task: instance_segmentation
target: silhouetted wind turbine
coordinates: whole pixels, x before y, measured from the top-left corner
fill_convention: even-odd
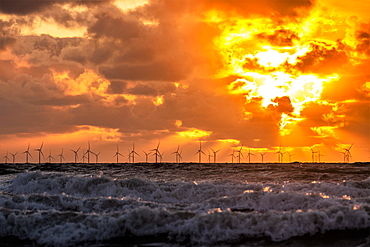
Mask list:
[[[176,161],[174,162],[179,163],[179,154],[180,156],[179,149],[179,144],[178,147],[176,151],[171,154],[175,154],[175,159]]]
[[[74,159],[75,163],[77,163],[78,155],[78,151],[80,150],[80,146],[77,150],[73,150],[71,149],[72,152],[74,152]]]
[[[98,158],[101,152],[97,153],[93,153],[95,156],[96,160],[95,160],[97,164],[98,162]]]
[[[133,142],[133,149],[129,154],[130,157],[131,155],[132,159],[132,163],[135,163],[135,160],[134,162],[135,158],[135,155],[140,156],[135,150],[135,146]]]
[[[89,165],[90,161],[90,153],[94,154],[93,153],[91,150],[90,143],[89,141],[88,144],[88,148],[85,154],[87,154],[87,162]]]
[[[155,149],[149,150],[152,151],[156,152],[153,154],[155,157],[155,163],[159,162],[158,161],[158,157],[162,156],[161,155],[159,151],[160,142],[159,140],[157,147]]]
[[[237,159],[238,157],[238,163],[241,163],[241,157],[244,157],[242,153],[242,152],[243,144],[240,149],[241,150],[235,151],[238,152]]]
[[[207,155],[201,150],[201,141],[199,141],[200,146],[199,150],[195,153],[195,155],[199,154],[199,163],[201,163],[201,157],[202,153],[203,155]]]
[[[310,147],[312,155],[312,162],[315,163],[315,155],[317,152],[313,150],[314,149]]]
[[[346,149],[344,149],[346,154],[347,159],[347,163],[351,162],[350,161],[350,157],[352,157],[350,151],[351,147],[352,149],[353,144],[353,142],[350,147]]]
[[[278,156],[278,163],[282,163],[283,161],[283,156],[284,154],[281,150],[281,146],[280,144],[279,149],[276,153]]]
[[[8,153],[8,150],[6,154],[3,158],[5,159],[5,162],[4,162],[6,165],[9,160]]]
[[[55,158],[51,155],[51,151],[50,149],[50,153],[48,157],[46,158],[50,161],[48,162],[51,163],[53,162],[51,160]]]
[[[38,155],[38,162],[40,165],[41,161],[41,156],[42,154],[43,158],[45,158],[43,152],[42,153],[43,141],[39,149],[36,149],[34,150],[39,152]]]
[[[208,152],[208,163],[211,163],[211,158],[214,156],[211,155],[209,149]]]
[[[317,154],[318,162],[321,163],[321,156],[325,156],[324,155],[320,153],[320,149],[317,153],[319,154]]]
[[[232,154],[228,155],[231,156],[231,163],[234,163],[234,158],[236,158],[235,154],[234,156],[235,150],[233,150]]]
[[[221,150],[214,151],[211,147],[211,149],[213,153],[214,163],[216,163],[216,154]]]
[[[142,150],[144,153],[146,157],[146,161],[144,162],[148,163],[148,157],[151,153],[152,152],[146,153],[146,152]]]
[[[113,157],[113,158],[116,157],[116,162],[118,165],[119,161],[119,156],[122,156],[123,158],[123,156],[119,151],[118,145],[117,144],[116,152],[114,156]]]
[[[178,155],[179,161],[180,164],[182,159],[181,153],[182,155],[182,150],[181,150]]]
[[[27,161],[29,160],[29,156],[31,156],[31,158],[33,158],[29,151],[30,147],[30,144],[28,144],[28,146],[27,150],[23,152],[25,154],[26,158],[26,163],[30,163]]]
[[[263,164],[264,162],[264,156],[266,153],[265,151],[264,153],[260,153],[262,161]]]
[[[63,148],[61,152],[58,156],[60,157],[60,163],[63,163],[63,158],[65,161],[65,159],[63,155]]]
[[[16,156],[18,152],[14,153],[16,154],[10,153],[12,156],[12,162],[14,165],[15,161],[15,156]]]
[[[291,163],[291,157],[295,155],[294,154],[290,154],[290,152],[289,151],[285,152],[288,153],[289,157],[289,163]]]
[[[248,156],[249,163],[251,163],[251,155],[255,155],[251,153],[250,150],[250,148],[247,154],[247,158]]]
[[[163,154],[159,154],[161,164],[163,161],[163,157],[165,152],[161,153]]]

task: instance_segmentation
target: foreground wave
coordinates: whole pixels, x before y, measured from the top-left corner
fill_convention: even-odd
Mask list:
[[[359,231],[369,242],[370,216],[370,179],[358,182],[329,183],[325,182],[299,183],[292,182],[272,183],[250,183],[225,180],[193,182],[179,180],[169,181],[158,181],[140,178],[116,179],[101,175],[68,175],[60,173],[44,173],[37,171],[18,174],[16,177],[1,184],[0,205],[0,238],[14,237],[41,245],[54,246],[71,246],[102,243],[111,241],[122,245],[129,244],[132,239],[153,242],[192,245],[216,245],[238,243],[245,243],[245,239],[266,239],[272,242],[279,242],[299,237],[338,231]]]

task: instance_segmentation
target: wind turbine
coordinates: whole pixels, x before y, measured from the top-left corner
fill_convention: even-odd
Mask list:
[[[8,150],[6,154],[3,158],[5,159],[5,162],[4,162],[6,165],[9,160],[8,153]]]
[[[161,153],[163,154],[159,154],[160,159],[160,163],[164,162],[163,161],[163,157],[165,152]]]
[[[65,161],[65,159],[63,155],[63,148],[61,152],[58,156],[60,157],[60,163],[63,163],[63,158]]]
[[[51,160],[55,158],[51,155],[51,151],[50,149],[50,153],[48,157],[46,158],[50,161],[48,162],[51,163]]]
[[[87,162],[89,165],[90,161],[90,153],[93,154],[95,154],[91,151],[90,142],[88,142],[88,148],[85,154],[87,154]]]
[[[38,162],[40,165],[41,161],[41,156],[42,154],[43,158],[45,158],[43,152],[42,153],[43,141],[39,149],[36,149],[34,150],[39,152],[38,155]]]
[[[350,151],[351,147],[352,149],[353,144],[353,142],[350,147],[346,149],[344,149],[346,154],[347,162],[348,164],[350,161],[351,156],[352,158]]]
[[[208,163],[211,163],[211,158],[213,157],[210,153],[208,149]]]
[[[312,162],[315,163],[315,155],[317,152],[313,150],[314,149],[310,147],[312,155]]]
[[[10,153],[12,156],[12,162],[14,165],[15,161],[15,156],[16,156],[18,152],[14,153],[16,154]]]
[[[146,152],[142,150],[144,153],[146,157],[146,161],[144,162],[148,163],[148,157],[151,153],[152,152],[146,153]]]
[[[149,150],[152,151],[156,152],[153,154],[155,157],[155,163],[159,162],[158,161],[158,157],[162,156],[161,155],[159,151],[160,142],[159,140],[157,147],[155,149]]]
[[[214,163],[216,163],[216,154],[221,150],[214,151],[211,147],[211,149],[213,153]]]
[[[264,156],[266,153],[265,151],[264,153],[260,153],[262,161],[263,164],[264,162]]]
[[[131,154],[132,159],[132,163],[135,163],[134,158],[135,160],[134,156],[135,158],[135,155],[141,156],[135,151],[135,146],[133,142],[133,150],[129,153],[129,157]]]
[[[240,149],[241,150],[235,151],[238,152],[237,159],[238,157],[238,163],[241,163],[241,157],[244,157],[242,153],[243,143]]]
[[[285,152],[288,153],[289,157],[289,163],[291,163],[291,157],[295,155],[294,154],[290,154],[290,152],[289,151]]]
[[[180,157],[179,148],[179,144],[178,147],[176,151],[171,154],[175,154],[175,159],[176,161],[174,162],[179,163],[179,155]]]
[[[234,149],[232,153],[233,154],[228,155],[231,156],[231,163],[234,163],[234,158],[236,158],[235,153],[234,155],[235,151]]]
[[[117,147],[117,149],[115,155],[114,154],[113,158],[116,157],[116,162],[118,165],[119,161],[119,156],[123,156],[122,157],[124,156],[119,152],[118,144]]]
[[[251,162],[251,155],[255,155],[250,152],[250,148],[249,148],[247,156],[250,164]]]
[[[319,154],[317,154],[318,162],[321,163],[321,156],[325,156],[324,155],[320,153],[320,149],[317,153]]]
[[[181,163],[182,158],[181,153],[182,155],[182,150],[178,153],[179,163]]]
[[[80,150],[80,146],[77,150],[73,150],[71,149],[72,152],[74,152],[74,159],[75,163],[77,163],[78,155],[78,151]]]
[[[199,150],[195,153],[195,155],[199,154],[199,163],[201,163],[201,157],[202,153],[203,155],[207,155],[201,150],[201,141],[199,141],[200,146]]]
[[[94,153],[93,153],[95,156],[96,160],[95,160],[97,164],[98,162],[98,158],[101,152],[97,153],[98,154]]]
[[[283,156],[284,154],[281,150],[281,146],[280,144],[279,149],[276,153],[278,156],[278,163],[282,163],[283,161]]]
[[[29,160],[29,156],[31,156],[31,158],[33,158],[29,151],[30,147],[30,144],[28,144],[28,146],[27,150],[22,153],[25,154],[26,158],[26,163],[30,163],[27,161]]]

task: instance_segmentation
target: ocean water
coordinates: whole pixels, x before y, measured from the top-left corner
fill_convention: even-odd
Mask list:
[[[0,246],[237,246],[244,247],[267,246],[271,247],[304,246],[331,246],[335,247],[370,246],[370,163],[338,164],[299,163],[279,164],[204,164],[190,163],[174,164],[170,163],[156,164],[151,163],[125,164],[1,164],[0,169]]]

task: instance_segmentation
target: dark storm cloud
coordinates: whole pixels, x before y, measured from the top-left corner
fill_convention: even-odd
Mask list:
[[[89,101],[89,99],[87,95],[75,95],[77,96],[65,95],[67,96],[52,97],[40,99],[31,100],[30,103],[37,105],[56,106],[64,106],[81,104],[90,102]]]
[[[159,82],[145,83],[139,82],[132,88],[128,90],[128,93],[135,95],[139,95],[154,96],[162,95],[170,92],[174,92],[176,88],[173,84],[174,83],[166,82]]]
[[[246,16],[253,14],[258,14],[269,15],[277,13],[281,15],[297,15],[296,9],[301,8],[309,8],[313,6],[313,1],[307,0],[293,0],[287,1],[281,0],[261,0],[255,1],[231,0],[205,0],[201,1],[197,1],[196,3],[201,2],[207,6],[207,8],[211,7],[223,10],[228,12],[232,12],[240,14]]]
[[[103,2],[107,2],[111,0],[35,0],[1,0],[0,8],[0,12],[8,14],[25,15],[42,11],[55,4],[63,4],[70,3],[80,5],[95,5]]]
[[[166,81],[175,81],[187,78],[186,77],[186,68],[181,68],[176,62],[166,61],[161,62],[156,62],[146,65],[136,65],[138,66],[122,65],[109,67],[103,66],[99,68],[99,72],[103,75],[108,79],[134,80],[151,81],[159,80]]]
[[[294,32],[290,30],[287,30],[282,29],[278,30],[274,30],[276,31],[272,34],[266,34],[264,33],[257,35],[258,38],[267,40],[271,44],[277,46],[292,46],[294,41],[299,39],[298,35]]]
[[[278,103],[276,104],[278,105],[273,107],[279,112],[282,113],[289,113],[293,112],[294,109],[291,103],[291,101],[289,97],[287,96],[282,96],[284,97],[279,97],[273,100],[273,102]],[[271,107],[273,106],[268,106]]]
[[[116,18],[112,17],[107,13],[103,13],[96,16],[97,20],[94,24],[89,27],[87,31],[91,35],[95,38],[99,38],[104,37],[113,38],[123,40],[127,40],[135,38],[139,36],[141,32],[141,27],[140,23],[136,20],[126,20],[123,18]]]
[[[326,73],[335,73],[344,66],[345,66],[349,59],[345,50],[342,44],[338,43],[336,47],[333,47],[322,42],[320,43],[315,43],[311,45],[311,51],[303,56],[298,58],[299,61],[296,66],[300,71],[307,73],[312,72],[318,73],[322,72]]]
[[[110,94],[122,94],[126,92],[127,90],[127,82],[121,81],[117,81],[114,80],[110,81],[110,84],[107,90],[107,93]]]
[[[356,47],[356,50],[362,53],[364,53],[368,56],[370,56],[370,28],[369,26],[369,31],[360,31],[357,33],[357,37],[358,43]],[[369,25],[370,27],[370,24]]]

